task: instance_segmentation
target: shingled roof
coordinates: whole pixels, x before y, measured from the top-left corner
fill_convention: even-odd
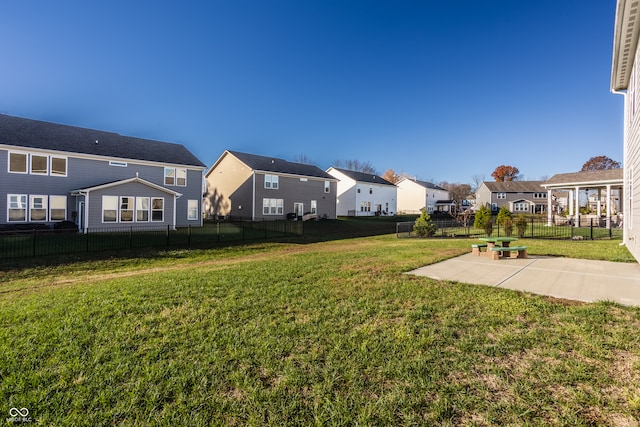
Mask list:
[[[357,182],[361,182],[372,183],[381,185],[385,185],[396,186],[392,183],[383,178],[378,175],[365,173],[346,169],[336,168],[334,167],[333,169],[338,171]]]
[[[484,182],[487,188],[492,192],[508,192],[513,193],[538,192],[545,191],[541,185],[543,181],[507,181],[503,182]]]
[[[591,184],[599,182],[614,181],[623,181],[623,168],[618,169],[601,170],[567,173],[557,174],[551,177],[548,181],[544,182],[545,185],[564,184]]]
[[[316,166],[307,164],[291,162],[279,158],[263,156],[227,150],[227,152],[234,156],[253,170],[301,176],[316,177],[326,179],[335,180],[335,178]]]
[[[137,160],[202,167],[206,166],[185,147],[179,144],[144,139],[119,135],[115,133],[46,122],[0,114],[0,145],[5,145],[29,148],[51,150],[69,153],[76,153],[114,158]]]

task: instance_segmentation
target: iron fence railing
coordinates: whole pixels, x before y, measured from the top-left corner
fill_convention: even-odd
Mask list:
[[[587,239],[591,240],[604,239],[622,239],[623,230],[617,222],[611,222],[608,228],[606,221],[596,218],[583,219],[577,223],[572,221],[554,222],[550,226],[546,218],[537,218],[533,217],[527,219],[526,226],[520,230],[513,224],[511,235],[523,238],[558,239]],[[434,237],[487,237],[485,230],[474,228],[473,223],[467,224],[462,224],[452,219],[433,220],[437,227]],[[397,238],[418,237],[414,231],[414,222],[397,222],[396,227]],[[507,234],[503,226],[494,223],[491,236],[503,236]]]
[[[32,257],[88,252],[111,251],[145,248],[204,248],[213,247],[230,242],[266,240],[281,237],[303,235],[303,221],[226,221],[224,222],[206,223],[201,227],[188,227],[173,229],[169,227],[157,228],[141,228],[131,227],[116,229],[105,229],[93,228],[84,233],[66,230],[44,229],[0,231],[0,259]]]

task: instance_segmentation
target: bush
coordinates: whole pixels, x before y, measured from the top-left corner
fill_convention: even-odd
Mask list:
[[[511,236],[513,229],[512,214],[506,206],[503,206],[500,210],[497,216],[497,224],[502,225],[505,231],[505,236]]]
[[[416,220],[414,224],[414,232],[420,237],[430,237],[436,234],[437,228],[437,224],[433,223],[430,216],[427,212],[426,208],[421,208],[421,214]]]
[[[491,212],[487,206],[482,206],[475,212],[474,227],[474,228],[479,229],[484,229],[487,219],[491,220]]]
[[[515,223],[518,235],[519,238],[523,238],[528,224],[527,218],[523,215],[518,215]]]
[[[490,215],[485,221],[484,226],[484,230],[487,236],[490,237],[493,231],[493,223],[492,218]]]

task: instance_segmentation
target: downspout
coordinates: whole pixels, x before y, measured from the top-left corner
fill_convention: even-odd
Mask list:
[[[252,221],[256,220],[255,219],[255,206],[257,202],[256,199],[256,178],[255,171],[253,171],[252,174],[252,210],[251,215]]]
[[[84,218],[83,221],[83,234],[87,234],[88,230],[88,222],[89,202],[89,192],[85,192],[87,193],[84,193],[84,198],[85,208],[83,214]]]
[[[625,246],[628,238],[628,226],[629,214],[628,210],[630,206],[628,202],[629,198],[626,192],[628,188],[627,182],[629,177],[624,168],[627,164],[627,147],[628,149],[627,141],[628,135],[626,123],[627,123],[627,116],[626,100],[627,91],[619,91],[612,89],[611,93],[623,96],[623,148],[624,146],[623,155],[623,187],[621,197],[622,198],[621,202],[623,209],[623,239],[619,246]]]

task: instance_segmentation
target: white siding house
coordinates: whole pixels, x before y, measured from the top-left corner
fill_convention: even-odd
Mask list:
[[[338,180],[337,189],[337,216],[362,216],[385,215],[394,215],[397,211],[397,189],[395,185],[377,175],[358,172],[331,167],[326,172]]]
[[[624,172],[622,199],[624,216],[623,235],[623,241],[636,259],[640,262],[640,95],[638,90],[640,83],[640,54],[638,50],[638,42],[640,31],[640,11],[636,0],[618,0],[617,5],[614,31],[611,86],[612,92],[624,95],[624,156],[623,160]]]
[[[406,213],[418,213],[421,209],[426,207],[428,213],[431,214],[436,210],[436,203],[441,200],[445,200],[449,199],[449,191],[432,183],[408,178],[404,178],[396,184],[398,191],[398,211]]]

